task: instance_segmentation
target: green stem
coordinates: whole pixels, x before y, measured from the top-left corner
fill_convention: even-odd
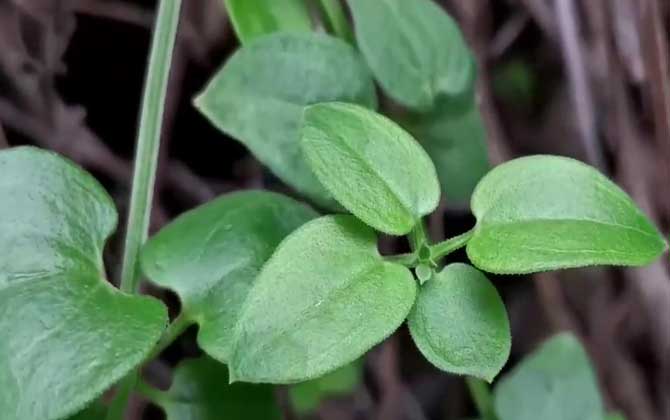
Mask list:
[[[471,238],[474,233],[474,228],[462,234],[451,238],[450,238],[431,247],[431,255],[436,261],[457,250],[461,248],[466,245]]]
[[[137,292],[139,282],[138,267],[137,263],[140,249],[147,239],[160,142],[164,105],[178,24],[181,0],[161,0],[159,7],[152,42],[144,90],[136,150],[129,216],[127,225],[120,286],[121,290],[131,293]]]
[[[165,99],[182,0],[161,0],[158,9],[145,82],[136,150],[129,216],[127,225],[120,286],[121,290],[130,293],[137,293],[139,284],[138,261],[140,249],[147,239],[159,149]],[[136,368],[119,383],[116,396],[110,405],[107,420],[114,420],[123,418],[128,399],[134,388],[140,374]]]
[[[414,253],[408,253],[386,256],[385,259],[387,261],[397,263],[411,268],[417,266],[419,261],[417,253],[413,252]]]
[[[428,238],[423,220],[419,220],[413,230],[410,232],[409,237],[410,246],[413,251],[417,252],[423,244],[428,244]]]
[[[147,360],[151,360],[157,357],[183,333],[187,328],[193,324],[193,321],[185,317],[183,313],[178,316],[173,321],[166,330],[159,341],[146,359]]]
[[[466,381],[469,391],[482,420],[497,420],[497,416],[495,414],[492,395],[489,387],[487,383],[479,379],[467,376]]]
[[[321,0],[319,1],[323,14],[327,19],[328,30],[338,37],[352,44],[354,43],[354,38],[352,29],[348,21],[340,0]]]
[[[142,380],[138,380],[136,388],[138,393],[143,396],[151,402],[159,406],[164,406],[170,399],[169,395],[166,392],[156,388],[153,386]]]

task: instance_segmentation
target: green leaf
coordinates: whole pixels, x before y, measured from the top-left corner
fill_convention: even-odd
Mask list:
[[[614,413],[609,413],[605,418],[605,420],[626,420],[626,418],[623,414],[616,412]]]
[[[439,96],[457,97],[472,91],[475,74],[475,67],[473,58],[456,23],[442,8],[430,0],[348,0],[355,24],[355,31],[358,44],[376,78],[384,89],[393,99],[411,108],[427,110],[433,107],[436,100]]]
[[[487,146],[487,133],[475,100],[462,104],[443,104],[430,113],[419,115],[408,125],[409,130],[418,140],[428,153],[435,165],[444,196],[449,204],[461,205],[468,202],[477,184],[490,169]]]
[[[306,224],[284,240],[263,268],[247,298],[236,328],[233,353],[230,361],[231,379],[250,382],[295,383],[315,378],[353,361],[394,332],[403,322],[412,306],[416,295],[416,285],[408,269],[396,263],[385,262],[376,249],[376,238],[373,231],[350,215],[322,217]]]
[[[491,382],[500,371],[509,357],[511,342],[510,328],[505,307],[496,289],[482,273],[469,265],[457,263],[448,266],[438,273],[420,289],[415,306],[409,316],[408,321],[410,332],[419,349],[429,361],[437,367],[447,372],[478,377]]]
[[[227,385],[228,372],[225,366],[207,357],[182,361],[176,369],[172,386],[167,392],[161,393],[155,402],[165,410],[168,420],[269,420],[281,418],[279,408],[275,400],[272,387],[264,385],[240,384]]]
[[[117,217],[112,200],[94,178],[72,163],[52,153],[30,147],[21,147],[0,152],[0,247],[0,387],[0,410],[4,420],[57,419],[76,413],[143,361],[159,338],[167,323],[167,313],[163,304],[153,298],[125,295],[105,281],[102,253],[105,242],[116,226]]]
[[[361,359],[357,361],[344,366],[336,370],[321,377],[294,385],[289,388],[289,396],[294,409],[300,414],[308,414],[317,410],[321,402],[329,398],[347,395],[353,392],[357,386],[361,383],[363,363]]]
[[[565,333],[548,340],[539,349],[524,360],[498,383],[495,389],[495,407],[500,420],[602,420],[604,415],[602,402],[594,373],[587,355],[578,340],[572,335]]]
[[[438,206],[440,190],[435,168],[427,154],[411,136],[389,119],[357,105],[341,103],[322,103],[306,108],[302,131],[302,144],[306,159],[320,181],[347,210],[369,225],[382,232],[395,235],[401,235],[409,233],[421,217],[432,212]]]
[[[181,299],[183,316],[199,324],[198,345],[211,356],[226,363],[230,355],[233,328],[238,318],[240,309],[259,270],[283,238],[316,215],[313,210],[289,198],[271,192],[249,191],[230,194],[188,212],[167,226],[148,242],[143,250],[141,259],[143,271],[153,282],[176,292]]]
[[[312,23],[304,0],[225,0],[226,7],[237,36],[241,43],[245,44],[261,36],[275,32],[312,32]]]
[[[564,268],[606,264],[613,265],[638,266],[650,263],[666,249],[666,243],[653,225],[623,190],[593,168],[573,159],[554,156],[533,156],[513,160],[495,168],[478,185],[473,195],[471,206],[477,221],[474,235],[467,245],[469,259],[480,269],[495,273],[526,273]]]
[[[304,106],[315,103],[338,100],[357,103],[372,108],[376,108],[376,96],[372,79],[367,68],[356,51],[345,42],[323,34],[276,34],[259,39],[236,52],[210,82],[204,92],[196,98],[196,106],[215,126],[247,146],[254,155],[285,182],[321,204],[333,205],[332,199],[304,161],[299,142],[299,126]]]

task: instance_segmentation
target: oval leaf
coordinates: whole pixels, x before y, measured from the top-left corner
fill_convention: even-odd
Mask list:
[[[495,409],[500,420],[602,420],[604,416],[603,406],[594,373],[587,355],[577,339],[569,334],[561,334],[547,341],[539,349],[520,363],[511,373],[507,375],[496,385],[494,398]]]
[[[527,273],[564,268],[597,265],[618,265],[635,266],[649,264],[667,248],[665,242],[656,229],[624,191],[593,168],[573,159],[554,156],[533,156],[513,160],[495,168],[481,181],[474,192],[471,204],[477,223],[473,237],[467,244],[467,253],[473,264],[483,270],[495,273]]]
[[[239,315],[239,311],[259,270],[284,237],[316,215],[311,209],[289,198],[270,192],[252,191],[230,194],[190,211],[182,215],[152,238],[143,249],[141,260],[143,271],[153,282],[176,292],[182,303],[182,314],[188,319],[199,324],[198,345],[211,356],[226,363],[230,353],[233,328]]]
[[[117,217],[112,200],[94,178],[70,162],[54,154],[34,148],[23,147],[0,152],[0,247],[0,395],[0,411],[5,420],[46,419],[63,418],[78,411],[126,374],[146,357],[168,323],[165,306],[153,298],[125,295],[103,279],[102,252],[105,241],[115,228]]]
[[[241,43],[245,44],[263,35],[275,32],[308,32],[312,31],[312,25],[307,7],[304,0],[225,0],[226,7],[237,36]]]
[[[304,106],[318,102],[339,100],[358,103],[372,108],[376,107],[376,97],[373,82],[367,68],[353,48],[343,41],[321,34],[298,35],[294,34],[274,34],[255,41],[236,52],[210,82],[205,90],[196,100],[196,106],[216,127],[243,143],[257,158],[271,169],[282,180],[321,204],[333,204],[332,199],[318,181],[303,159],[299,143],[299,125]]]
[[[496,289],[482,273],[467,264],[450,264],[437,274],[420,289],[415,306],[409,316],[408,321],[410,332],[419,349],[429,361],[437,367],[447,372],[478,377],[490,382],[500,371],[508,359],[511,346],[510,328],[505,307]]]
[[[440,188],[434,165],[424,150],[410,135],[389,119],[357,105],[341,103],[324,103],[308,107],[305,111],[302,132],[302,146],[307,160],[317,177],[341,205],[367,224],[382,232],[395,235],[401,235],[409,233],[421,217],[432,212],[437,207],[440,196]]]
[[[406,106],[417,109],[431,109],[436,99],[441,95],[453,97],[469,93],[472,89],[475,73],[474,61],[454,20],[431,0],[348,0],[355,24],[356,39],[360,48],[376,78],[384,89],[392,98]]]
[[[272,386],[263,385],[241,384],[227,385],[228,372],[225,366],[207,357],[182,361],[175,370],[173,383],[168,391],[153,397],[154,402],[165,410],[168,420],[272,420],[281,418],[280,411],[275,399]]]
[[[465,105],[445,104],[434,111],[427,114],[422,114],[409,123],[409,131],[414,135],[430,156],[435,165],[444,196],[448,204],[457,206],[467,204],[477,184],[490,169],[487,146],[485,126],[476,102],[471,101]]]
[[[416,286],[409,269],[397,264],[385,262],[376,249],[375,233],[352,216],[325,216],[308,223],[286,238],[263,268],[247,298],[237,325],[231,364],[231,379],[252,382],[291,383],[313,379],[351,362],[395,331],[405,318],[415,300]]]

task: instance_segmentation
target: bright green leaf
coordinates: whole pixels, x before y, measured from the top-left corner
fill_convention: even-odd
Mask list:
[[[223,362],[228,360],[231,346],[232,334],[240,309],[259,270],[283,238],[316,215],[311,209],[289,198],[270,192],[250,191],[227,195],[184,214],[162,230],[150,240],[143,250],[141,260],[144,273],[156,284],[175,290],[182,302],[182,312],[185,317],[199,324],[198,343],[203,350],[213,357]]]
[[[476,185],[490,169],[487,146],[487,133],[476,102],[470,101],[464,104],[444,104],[432,112],[418,116],[414,121],[410,122],[408,128],[426,150],[435,165],[444,196],[448,204],[461,205],[467,203]]]
[[[344,366],[336,370],[321,377],[294,385],[289,388],[289,396],[294,409],[299,413],[306,414],[316,411],[323,400],[330,398],[351,394],[361,382],[363,373],[362,370],[363,364],[361,360]]]
[[[196,106],[218,128],[246,145],[256,157],[285,182],[321,204],[333,204],[331,198],[304,161],[299,142],[299,126],[304,106],[318,102],[339,100],[358,103],[372,108],[376,108],[376,96],[373,82],[367,68],[356,51],[345,42],[322,34],[276,34],[261,38],[236,52],[210,82],[205,90],[196,100]]]
[[[473,58],[456,23],[445,11],[431,0],[348,0],[355,24],[355,31],[358,44],[376,78],[387,93],[395,100],[411,108],[427,110],[432,108],[440,96],[455,97],[471,93],[475,74],[475,67]]]
[[[504,304],[495,288],[483,274],[471,266],[459,263],[449,265],[437,274],[420,289],[415,306],[409,316],[408,321],[411,334],[419,349],[430,362],[440,369],[452,373],[475,376],[490,381],[499,373],[509,357],[511,342],[510,328]]]
[[[230,364],[232,379],[250,382],[291,383],[313,379],[353,361],[394,332],[402,323],[414,302],[416,291],[416,285],[408,269],[395,263],[385,262],[376,249],[376,238],[373,231],[351,216],[325,216],[308,223],[286,238],[263,268],[249,294],[237,325],[233,352]]]
[[[269,420],[281,418],[279,408],[275,400],[272,386],[245,384],[227,385],[228,372],[225,366],[207,357],[182,361],[176,369],[172,386],[167,392],[161,393],[159,398],[155,402],[165,410],[168,420]]]
[[[261,36],[275,32],[310,32],[313,28],[305,0],[225,0],[226,7],[236,33],[241,43],[245,44]]]
[[[72,163],[52,153],[33,148],[23,147],[0,152],[0,260],[0,397],[0,412],[4,420],[55,419],[74,414],[143,361],[159,338],[168,320],[165,306],[153,298],[124,295],[103,279],[102,252],[105,242],[116,226],[117,216],[112,200],[94,178]]]
[[[341,103],[324,103],[308,107],[305,111],[302,133],[302,145],[307,161],[321,182],[343,206],[364,222],[382,232],[397,235],[408,234],[421,217],[432,212],[439,205],[440,189],[434,165],[424,150],[410,135],[389,119],[357,105]]]
[[[619,413],[610,413],[606,416],[605,420],[626,420],[626,418],[623,414]]]
[[[653,225],[623,190],[593,168],[573,159],[554,156],[531,156],[510,161],[493,169],[480,183],[474,192],[471,204],[477,223],[473,237],[467,244],[467,252],[471,261],[482,270],[497,273],[525,273],[564,268],[597,265],[615,265],[638,266],[650,263],[666,249],[666,243]]]
[[[604,415],[602,402],[594,373],[587,355],[578,340],[570,334],[561,334],[545,342],[539,349],[520,363],[511,373],[506,375],[495,387],[495,408],[500,420],[602,420]]]

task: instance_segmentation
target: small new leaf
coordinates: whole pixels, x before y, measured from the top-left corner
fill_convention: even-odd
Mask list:
[[[408,268],[395,263],[385,262],[376,249],[376,238],[373,231],[352,216],[339,215],[322,217],[306,224],[286,238],[263,268],[249,294],[236,327],[233,351],[230,363],[231,379],[250,382],[289,383],[301,382],[321,376],[353,361],[395,331],[405,319],[415,300],[417,286]]]
[[[272,386],[245,384],[227,385],[228,371],[225,366],[207,357],[182,361],[175,370],[173,383],[168,391],[160,394],[160,398],[154,402],[161,406],[166,413],[168,420],[218,420],[222,419],[233,420],[279,420],[281,417],[279,408],[275,400]]]
[[[241,43],[245,44],[261,36],[275,32],[309,32],[313,29],[306,3],[302,0],[225,0],[226,7],[237,36]]]
[[[199,324],[198,345],[211,356],[222,362],[228,362],[232,339],[232,333],[242,305],[260,269],[284,237],[317,215],[313,210],[289,198],[271,192],[249,191],[229,194],[186,213],[164,228],[146,244],[142,252],[141,260],[143,271],[152,282],[176,292],[181,299],[183,316]]]
[[[410,332],[419,349],[429,361],[437,367],[447,372],[478,377],[491,382],[500,371],[508,359],[511,346],[510,328],[505,307],[496,289],[482,273],[467,264],[451,264],[438,273],[420,289],[416,303],[408,318]]]
[[[605,415],[595,376],[587,355],[578,340],[570,334],[561,334],[547,341],[534,353],[521,362],[512,372],[504,377],[497,385],[494,392],[496,414],[501,420],[602,420]]]
[[[317,410],[322,401],[331,398],[346,395],[352,393],[361,382],[363,373],[363,364],[361,359],[342,367],[321,377],[294,385],[289,388],[289,396],[294,409],[300,414],[308,414]]]
[[[475,67],[473,58],[456,23],[433,0],[348,0],[355,25],[356,40],[375,76],[385,91],[394,99],[402,104],[415,109],[426,110],[433,108],[436,99],[441,96],[452,97],[471,94],[475,73]]]
[[[434,210],[439,203],[440,189],[434,165],[424,150],[410,135],[389,119],[357,105],[341,103],[322,103],[305,108],[302,132],[302,145],[307,161],[320,181],[332,194],[339,203],[365,223],[384,233],[401,236],[410,232],[420,218]]]
[[[371,108],[376,108],[376,97],[374,85],[369,71],[357,52],[345,42],[323,34],[271,34],[250,43],[235,53],[209,83],[195,101],[196,106],[216,127],[242,143],[261,161],[285,182],[322,205],[333,205],[332,199],[310,170],[303,158],[299,142],[299,126],[304,106],[325,101],[342,101],[358,103]]]
[[[513,160],[495,168],[481,180],[472,197],[471,206],[477,222],[473,236],[467,245],[467,253],[474,265],[483,270],[495,273],[523,273],[595,265],[615,265],[638,266],[650,263],[666,249],[666,243],[653,225],[625,192],[594,168],[573,159],[554,156],[532,156]]]
[[[153,298],[125,295],[105,281],[101,255],[105,242],[116,226],[117,216],[112,200],[94,178],[72,163],[52,153],[33,148],[22,147],[0,151],[0,225],[0,382],[0,412],[4,420],[61,419],[77,412],[143,361],[159,338],[167,323],[167,311],[163,304]]]

